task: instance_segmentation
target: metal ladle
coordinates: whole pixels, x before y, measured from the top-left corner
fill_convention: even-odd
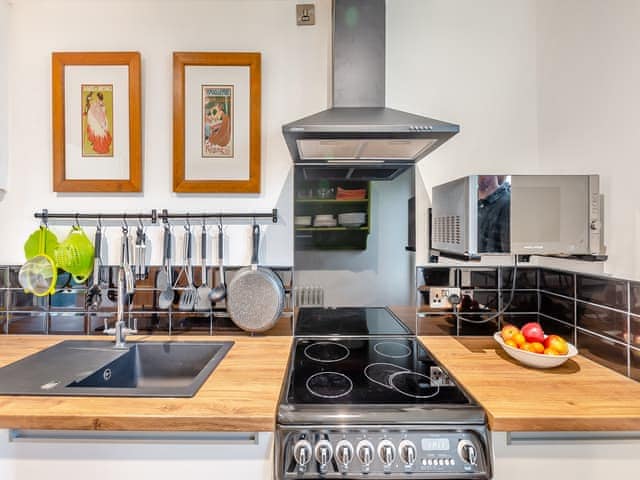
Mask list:
[[[226,289],[224,269],[223,262],[224,264],[224,236],[221,220],[218,225],[218,252],[219,274],[218,284],[212,289],[208,299],[215,303],[222,301],[226,296]]]

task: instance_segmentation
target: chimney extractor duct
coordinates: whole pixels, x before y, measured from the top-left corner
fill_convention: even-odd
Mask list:
[[[364,180],[392,179],[445,142],[459,131],[458,125],[385,107],[385,37],[386,11],[385,0],[333,0],[333,57],[332,108],[284,125],[283,134],[295,164],[330,169],[335,172],[348,172],[345,178]],[[373,176],[365,173],[378,171]]]

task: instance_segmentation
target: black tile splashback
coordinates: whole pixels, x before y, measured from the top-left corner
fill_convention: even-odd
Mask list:
[[[640,348],[640,316],[630,315],[630,330],[629,343],[634,346]]]
[[[434,268],[423,269],[423,277],[424,285],[438,287],[455,286],[455,278],[453,278],[453,270],[447,267],[443,268],[434,267]]]
[[[516,289],[532,289],[536,290],[538,287],[538,269],[534,268],[524,267],[525,268],[518,267],[516,278]],[[511,288],[513,284],[513,268],[507,267],[501,268],[502,274],[501,278],[502,280],[502,288],[507,289]]]
[[[472,312],[479,313],[487,310],[497,311],[498,305],[499,292],[497,289],[493,291],[475,291],[473,294],[473,299],[463,299],[460,305],[460,312]]]
[[[540,312],[570,324],[575,324],[575,313],[574,308],[575,300],[571,300],[558,296],[542,292],[540,294],[541,301],[540,308]]]
[[[636,381],[640,381],[640,349],[630,348],[630,377]]]
[[[622,310],[627,310],[627,282],[625,281],[600,277],[577,275],[576,278],[577,284],[576,288],[577,298],[596,304],[603,305]]]
[[[19,266],[0,266],[0,334],[94,334],[103,332],[105,318],[111,326],[115,320],[117,294],[114,284],[118,268],[111,266],[103,267],[103,273],[108,279],[109,287],[103,292],[102,301],[96,311],[86,306],[87,285],[76,283],[68,273],[60,271],[54,293],[48,296],[40,297],[25,293],[18,281]],[[157,302],[159,292],[155,287],[155,276],[160,267],[150,266],[148,279],[136,281],[136,292],[124,316],[138,319],[139,330],[145,333],[194,333],[203,334],[223,332],[243,333],[226,315],[225,304],[221,302],[205,312],[178,312],[177,302],[168,310],[159,310]],[[273,267],[274,271],[280,276],[285,287],[285,317],[290,314],[292,285],[291,269],[285,267]],[[217,267],[209,267],[209,284],[217,284]],[[194,267],[194,281],[199,284],[201,276],[201,267]],[[238,267],[227,267],[227,281]],[[288,335],[288,330],[280,328],[275,335]]]
[[[623,375],[627,375],[627,363],[628,347],[624,344],[620,343],[593,335],[578,329],[577,336],[577,348],[581,354]]]
[[[544,290],[574,298],[574,274],[567,272],[563,272],[542,268],[539,272],[539,286],[540,290]]]
[[[519,326],[531,321],[538,321],[547,334],[557,334],[577,345],[580,353],[614,370],[640,381],[640,282],[546,268],[519,267],[517,277],[513,303],[506,313],[499,316],[499,323],[470,324],[462,321],[458,329],[453,313],[449,315],[447,322],[431,323],[431,333],[448,335],[457,330],[462,335],[475,335],[492,334],[492,329],[510,323]],[[474,298],[480,303],[488,303],[493,313],[483,314],[469,310],[463,314],[470,319],[478,318],[485,319],[497,312],[496,302],[486,302],[496,291],[495,282],[499,275],[501,287],[498,291],[504,308],[509,300],[513,276],[513,267],[449,267],[458,272],[458,286],[473,288]]]
[[[627,314],[589,304],[577,302],[577,326],[583,329],[621,341],[626,341],[627,323]]]
[[[538,312],[538,292],[530,292],[514,291],[512,298],[510,290],[502,289],[502,303],[507,312],[521,312],[523,313]]]
[[[640,315],[640,283],[631,282],[630,287],[630,292],[631,296],[630,301],[630,308],[631,312]]]
[[[460,274],[460,286],[464,288],[491,289],[498,289],[498,268],[486,269],[468,269],[464,268],[459,270]]]

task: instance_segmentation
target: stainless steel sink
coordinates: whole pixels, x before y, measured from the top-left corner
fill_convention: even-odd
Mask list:
[[[19,395],[133,396],[144,397],[189,397],[194,395],[232,346],[234,342],[130,342],[125,349],[114,349],[111,342],[75,341],[64,341],[54,346],[0,369],[0,394]]]

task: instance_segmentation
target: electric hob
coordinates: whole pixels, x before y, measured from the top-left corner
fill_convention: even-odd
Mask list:
[[[377,338],[301,340],[296,341],[286,400],[290,404],[314,404],[319,405],[338,404],[471,404],[469,398],[450,380],[446,380],[442,371],[420,343],[412,338],[390,337],[375,337]]]

